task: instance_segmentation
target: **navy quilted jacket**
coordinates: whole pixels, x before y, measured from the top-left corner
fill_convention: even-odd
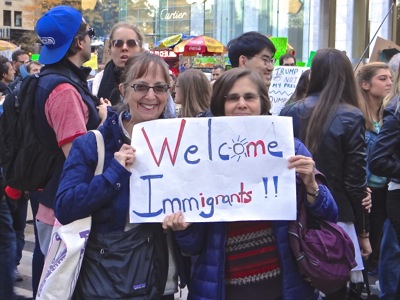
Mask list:
[[[213,223],[197,223],[193,224],[184,231],[179,231],[175,232],[175,237],[182,252],[191,255],[200,255],[194,267],[189,290],[188,300],[221,300],[225,299],[224,282],[225,268],[225,243],[227,235],[226,223],[218,222]],[[282,280],[282,292],[284,300],[302,299],[303,300],[314,300],[319,298],[319,293],[312,287],[302,279],[291,251],[288,239],[288,221],[273,221],[273,229],[276,239],[277,247],[281,264]],[[308,206],[309,213],[324,219],[336,222],[337,218],[337,207],[329,190],[324,186],[320,184],[320,194],[313,206]],[[295,139],[295,153],[299,155],[311,156],[307,149],[299,140]]]

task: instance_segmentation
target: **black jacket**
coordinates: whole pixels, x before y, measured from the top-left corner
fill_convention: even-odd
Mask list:
[[[6,95],[10,93],[11,93],[12,89],[9,87],[10,86],[6,84],[2,81],[0,81],[0,94]]]
[[[370,157],[369,166],[371,172],[379,176],[390,177],[392,181],[400,183],[400,107],[398,108],[400,104],[399,96],[395,96],[389,103],[385,110],[383,116],[383,124],[377,138]]]
[[[330,124],[328,124],[320,145],[318,153],[313,153],[313,158],[316,163],[316,168],[325,175],[328,182],[328,186],[333,194],[339,210],[339,221],[344,222],[354,222],[358,234],[369,230],[368,214],[361,204],[366,195],[366,154],[365,131],[365,120],[361,111],[350,105],[343,104],[339,106],[335,115]],[[280,115],[293,117],[294,136],[300,139],[302,126],[306,126],[304,120],[310,116],[311,112],[318,100],[318,95],[311,95],[303,101],[299,101],[289,106],[283,108]]]

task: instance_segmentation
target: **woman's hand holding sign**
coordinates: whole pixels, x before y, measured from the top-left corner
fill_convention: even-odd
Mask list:
[[[130,170],[130,168],[133,164],[135,160],[135,151],[136,151],[132,146],[125,144],[123,144],[120,149],[119,151],[114,153],[114,158],[123,166],[128,170]]]
[[[191,224],[184,221],[184,216],[182,212],[180,211],[176,213],[174,213],[165,217],[163,223],[163,228],[166,229],[171,229],[175,231],[180,231],[184,230],[190,226]]]
[[[315,179],[314,168],[315,170],[315,163],[312,158],[300,155],[290,157],[288,160],[289,162],[289,169],[295,168],[296,172],[302,180],[305,185],[307,193],[307,200],[310,204],[314,203],[318,195],[318,184]]]

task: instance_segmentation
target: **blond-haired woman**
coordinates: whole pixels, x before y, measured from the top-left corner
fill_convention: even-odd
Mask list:
[[[378,263],[379,257],[380,242],[382,237],[383,225],[386,218],[386,203],[387,177],[376,176],[369,171],[368,162],[369,157],[378,135],[382,122],[382,113],[383,99],[390,93],[392,85],[392,74],[388,65],[382,62],[372,62],[363,66],[357,74],[357,83],[360,93],[361,104],[360,108],[364,113],[366,129],[365,136],[367,147],[367,183],[372,192],[371,195],[372,204],[370,216],[370,241],[372,250],[372,254],[368,260],[368,270],[375,272]]]
[[[206,76],[202,71],[194,69],[189,69],[179,75],[175,87],[175,103],[181,105],[181,108],[178,117],[191,117],[202,116],[208,109],[210,104],[211,92],[211,88],[210,83]]]

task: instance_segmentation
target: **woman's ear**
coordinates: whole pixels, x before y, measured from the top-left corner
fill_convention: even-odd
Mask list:
[[[366,81],[363,80],[361,84],[362,89],[368,91],[370,88],[370,83]]]
[[[120,83],[118,87],[119,91],[122,96],[124,96],[124,87],[122,83]]]

